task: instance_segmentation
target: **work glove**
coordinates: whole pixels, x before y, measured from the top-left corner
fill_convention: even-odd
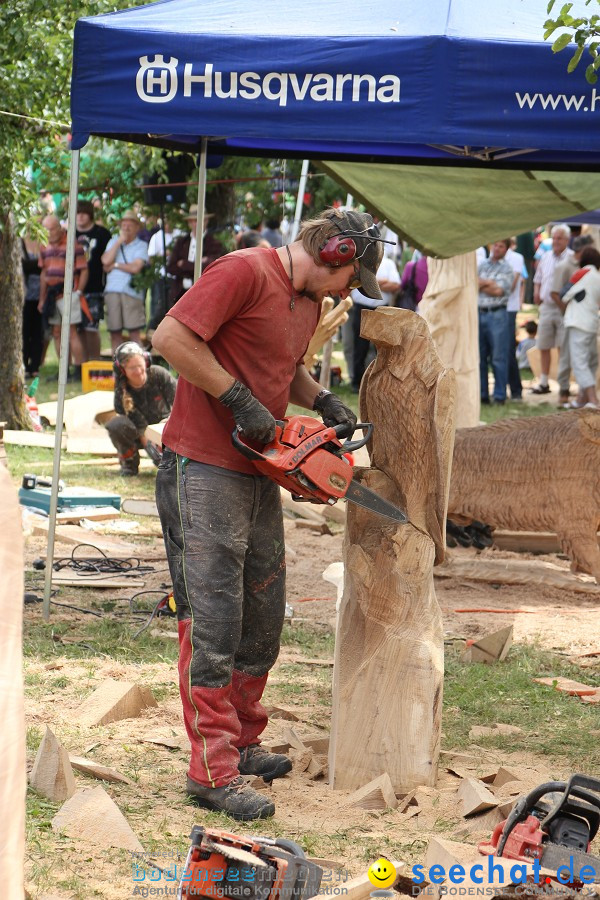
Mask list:
[[[357,418],[353,411],[347,406],[334,394],[323,389],[316,397],[314,402],[313,409],[321,414],[323,421],[326,426],[331,427],[342,424],[348,424],[347,436],[351,436],[357,421]]]
[[[146,452],[152,461],[155,466],[158,467],[162,459],[162,450],[154,443],[148,440],[145,447]]]
[[[249,388],[236,380],[231,387],[217,399],[230,409],[237,427],[249,439],[265,445],[275,438],[276,425],[275,419],[267,409],[254,397]]]

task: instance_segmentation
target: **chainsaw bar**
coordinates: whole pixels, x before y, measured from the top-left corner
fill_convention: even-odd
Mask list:
[[[226,858],[250,866],[257,867],[266,867],[267,863],[263,859],[252,853],[241,848],[216,842],[207,839],[202,842],[202,849],[220,854]]]
[[[400,524],[408,524],[408,519],[407,514],[390,502],[386,500],[374,491],[370,489],[353,479],[352,478],[349,489],[344,496],[344,499],[355,503],[360,506]]]
[[[600,859],[589,854],[575,849],[552,843],[547,843],[543,845],[543,854],[540,862],[545,868],[557,871],[560,866],[564,866],[569,868],[572,857],[573,865],[573,872],[577,875],[585,865],[593,868],[595,875],[593,880],[595,884],[600,882]]]

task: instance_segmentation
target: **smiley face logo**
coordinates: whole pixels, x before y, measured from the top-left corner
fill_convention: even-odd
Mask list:
[[[380,857],[368,868],[368,878],[372,885],[377,888],[385,888],[389,887],[394,883],[397,874],[394,865],[384,857]]]

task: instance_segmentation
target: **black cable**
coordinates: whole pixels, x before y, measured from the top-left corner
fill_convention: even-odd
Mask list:
[[[153,608],[147,620],[142,627],[133,634],[132,639],[136,639],[141,634],[148,628],[155,617],[159,607],[165,597],[165,592],[161,591],[161,596]],[[145,590],[147,591],[141,591],[130,599],[130,610],[133,614],[134,610],[131,604],[136,598],[142,594],[159,593],[159,591]]]
[[[109,557],[103,550],[90,543],[82,543],[75,546],[70,557],[60,558],[53,563],[53,568],[56,572],[66,568],[71,568],[81,576],[93,576],[101,574],[108,578],[121,576],[149,574],[156,571],[152,565],[143,565],[141,559],[137,557],[130,557],[125,559]],[[83,547],[88,547],[97,551],[101,555],[98,557],[76,557],[75,554],[78,549]]]

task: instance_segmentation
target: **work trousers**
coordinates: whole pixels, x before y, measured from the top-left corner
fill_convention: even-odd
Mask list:
[[[36,301],[25,301],[23,307],[23,357],[26,373],[29,376],[39,373],[43,349],[44,332],[42,315],[38,310]]]
[[[516,311],[507,311],[507,340],[508,360],[507,379],[511,394],[511,399],[517,399],[522,397],[522,384],[518,365],[516,357]]]
[[[130,419],[124,415],[116,415],[106,423],[106,427],[111,441],[117,450],[122,468],[127,469],[133,473],[137,473],[139,468],[140,460],[139,450],[142,446],[138,436],[138,430]]]
[[[180,649],[179,680],[185,726],[191,743],[190,778],[213,788],[227,784],[238,775],[239,749],[258,742],[268,717],[260,702],[269,671],[278,656],[285,611],[285,550],[279,486],[264,476],[247,475],[186,459],[166,448],[157,473],[156,496],[177,608]]]
[[[479,338],[481,401],[489,402],[488,373],[488,362],[490,358],[494,379],[494,387],[493,396],[495,401],[504,402],[506,398],[506,391],[508,364],[508,340],[507,309],[504,307],[491,310],[479,309]]]

